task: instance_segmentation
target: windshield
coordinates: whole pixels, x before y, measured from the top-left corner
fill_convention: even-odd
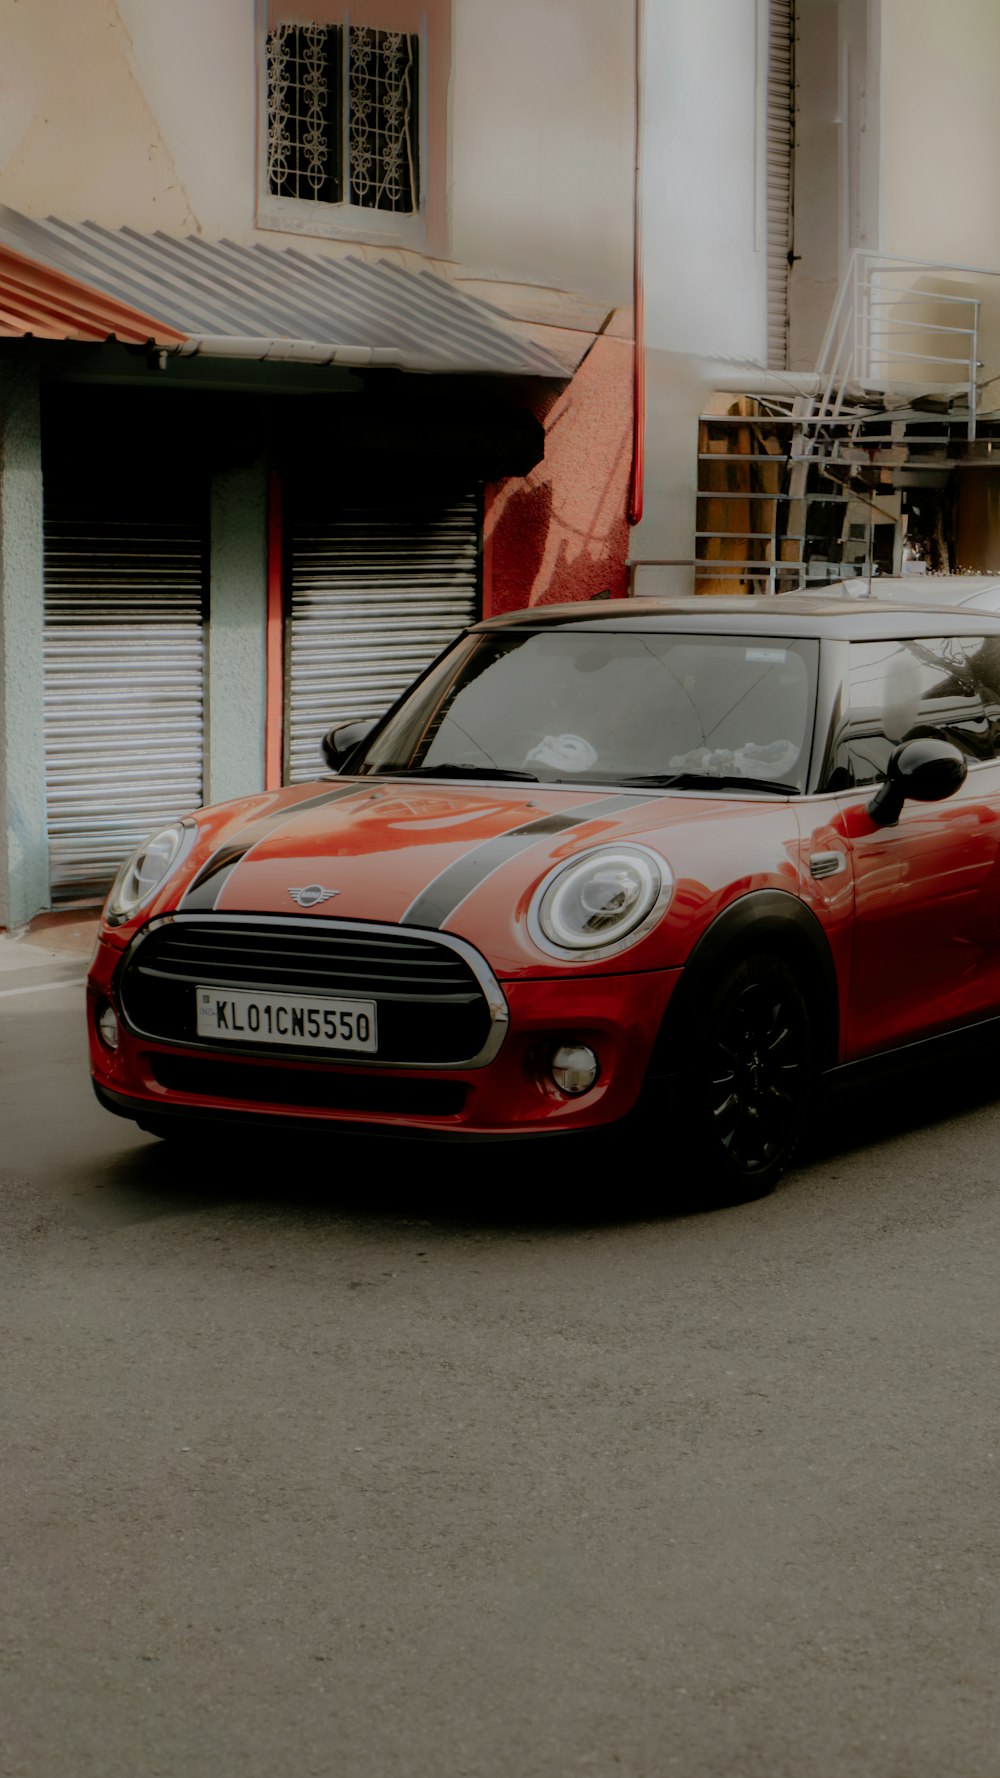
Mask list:
[[[761,787],[785,794],[803,791],[808,764],[818,644],[812,641],[724,635],[558,630],[475,633],[459,642],[401,702],[351,762],[352,771],[466,777],[507,777],[558,783],[659,784],[678,787]]]

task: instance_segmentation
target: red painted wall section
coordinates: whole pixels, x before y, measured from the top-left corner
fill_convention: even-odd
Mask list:
[[[633,420],[633,339],[606,331],[599,335],[569,384],[555,398],[548,410],[535,409],[546,430],[544,460],[528,475],[487,486],[484,519],[484,615],[490,615],[541,603],[586,600],[609,588],[613,598],[626,595],[629,540],[628,509]]]

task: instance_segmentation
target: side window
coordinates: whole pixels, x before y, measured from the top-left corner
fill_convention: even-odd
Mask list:
[[[826,775],[827,788],[844,789],[878,783],[885,777],[890,754],[903,740],[936,733],[958,745],[972,759],[993,757],[993,732],[966,649],[967,643],[951,638],[932,637],[855,644],[850,647],[847,704],[841,728],[836,737]]]
[[[991,757],[1000,758],[1000,636],[962,638],[969,666],[985,708],[991,736]]]

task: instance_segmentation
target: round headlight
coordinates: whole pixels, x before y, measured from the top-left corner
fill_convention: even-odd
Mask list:
[[[105,918],[112,924],[126,920],[151,897],[175,867],[192,842],[196,830],[193,825],[178,822],[157,832],[141,843],[124,862],[112,887],[105,906]]]
[[[634,941],[666,906],[674,882],[666,863],[644,847],[629,845],[597,849],[556,868],[540,885],[529,913],[529,928],[541,948],[562,954],[591,955],[612,951]]]

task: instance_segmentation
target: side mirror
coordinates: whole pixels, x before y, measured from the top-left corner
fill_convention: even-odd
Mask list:
[[[905,742],[895,748],[889,760],[886,779],[866,808],[870,818],[879,826],[890,826],[897,822],[905,801],[909,799],[924,802],[941,801],[953,795],[964,783],[967,775],[967,760],[958,747],[940,737],[928,736]]]
[[[334,725],[324,736],[321,743],[323,754],[330,769],[337,773],[342,769],[348,757],[364,742],[375,726],[375,720],[355,720]]]

